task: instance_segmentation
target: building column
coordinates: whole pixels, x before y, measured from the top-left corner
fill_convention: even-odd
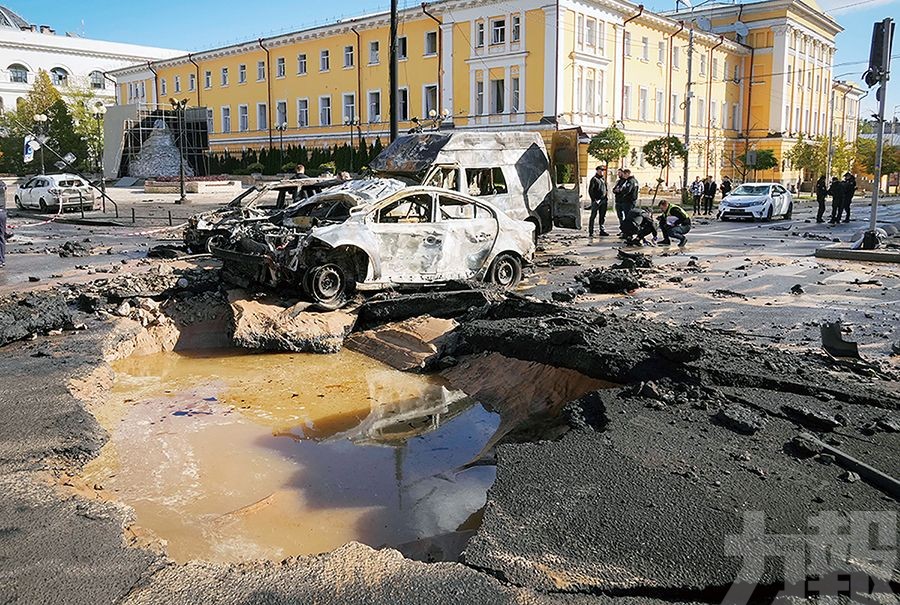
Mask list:
[[[788,86],[787,82],[788,48],[791,29],[788,25],[772,27],[774,38],[772,69],[774,74],[771,79],[770,122],[766,127],[770,131],[787,133],[792,116],[785,114],[785,104],[789,104],[789,111],[793,111],[789,86],[793,86],[793,82]],[[782,94],[776,94],[780,90]]]
[[[558,28],[558,5],[554,4],[543,7],[545,15],[544,81],[544,90],[543,111],[544,117],[552,117],[554,124],[557,119],[556,115],[562,111],[562,91],[557,80],[557,73],[560,62],[559,44],[561,44]]]
[[[454,23],[444,23],[440,26],[441,30],[441,56],[439,60],[441,61],[441,106],[450,111],[450,115],[447,121],[452,124],[457,111],[454,105],[453,50],[453,45]]]

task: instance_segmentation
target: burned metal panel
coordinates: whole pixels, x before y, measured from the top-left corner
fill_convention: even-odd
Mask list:
[[[389,175],[402,175],[410,177],[417,176],[421,178],[430,166],[436,162],[439,152],[449,141],[452,135],[433,133],[400,136],[384,150],[370,163],[370,167],[377,173]]]

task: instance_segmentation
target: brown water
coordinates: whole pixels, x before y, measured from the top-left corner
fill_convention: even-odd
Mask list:
[[[89,485],[102,484],[104,494],[135,508],[136,524],[166,541],[168,554],[178,562],[197,559],[225,562],[264,558],[277,560],[294,555],[325,552],[354,539],[372,546],[393,545],[454,531],[482,506],[496,473],[492,467],[459,468],[477,455],[499,425],[499,418],[437,378],[399,372],[361,355],[346,351],[332,356],[292,354],[244,355],[226,351],[189,356],[173,353],[131,358],[115,363],[116,383],[99,419],[112,436],[99,457],[88,465],[83,476]]]

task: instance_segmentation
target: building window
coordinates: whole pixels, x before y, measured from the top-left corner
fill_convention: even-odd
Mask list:
[[[221,69],[221,86],[228,86],[229,82],[229,71],[227,67],[225,67]]]
[[[377,123],[381,121],[381,95],[380,91],[370,91],[368,94],[368,114],[369,122],[373,123]]]
[[[787,83],[791,83],[792,79],[793,69],[791,64],[788,64],[788,67],[786,73],[786,79]]]
[[[330,54],[328,50],[322,50],[320,53],[320,65],[319,72],[326,72],[330,70]]]
[[[665,57],[666,43],[662,41],[658,43],[658,62],[660,65],[664,65],[666,61],[665,62]]]
[[[642,86],[639,90],[639,120],[644,121],[648,121],[648,90]]]
[[[705,100],[701,98],[702,99],[698,99],[697,106],[697,124],[701,125],[705,124],[706,120],[706,109]]]
[[[710,111],[709,116],[711,124],[712,122],[713,124],[717,116],[717,102],[714,100],[710,100]]]
[[[401,121],[409,120],[409,92],[407,88],[398,89],[398,119]]]
[[[145,83],[146,82],[142,81],[139,84],[139,97],[142,99],[146,98],[145,97]]]
[[[584,100],[584,95],[583,76],[584,68],[578,66],[576,76],[574,96],[574,111],[577,113],[582,113],[586,110],[583,104]]]
[[[249,113],[247,105],[239,105],[239,132],[247,132],[249,129]]]
[[[214,133],[214,113],[212,108],[207,108],[207,132],[211,134]]]
[[[661,91],[656,91],[656,122],[661,124],[665,122],[665,115],[664,117],[665,106],[664,93]]]
[[[268,120],[268,108],[266,103],[257,103],[257,130],[267,130],[269,121]]]
[[[519,113],[521,108],[521,103],[520,78],[515,76],[511,77],[511,105],[510,109],[512,113]]]
[[[321,126],[331,126],[331,96],[325,96],[319,98],[319,109],[320,113],[319,118],[319,122]]]
[[[423,90],[424,111],[423,116],[426,117],[430,117],[432,111],[437,112],[438,98],[438,89],[437,85],[426,85]]]
[[[197,86],[196,78],[196,74],[189,74],[189,91],[195,91]],[[181,84],[180,77],[176,76],[175,83],[176,81],[176,91],[180,92],[181,88]]]
[[[344,123],[349,123],[356,120],[356,98],[354,93],[344,93],[342,97],[343,117]]]
[[[717,57],[712,59],[711,68],[711,73],[712,79],[716,79],[718,75],[718,61]]]
[[[483,21],[477,21],[475,27],[475,45],[479,48],[483,48],[485,44],[485,25]]]
[[[240,64],[238,72],[239,78],[239,83],[241,84],[246,83],[247,79],[247,69],[246,64]]]
[[[174,92],[176,93],[180,93],[181,91],[181,77],[176,75],[174,78]]]
[[[679,100],[679,95],[673,93],[671,96],[671,105],[670,109],[671,115],[671,122],[674,124],[678,124],[681,111]]]
[[[204,74],[204,79],[205,87],[206,89],[210,89],[212,85],[212,73],[210,70],[206,70]]]
[[[496,19],[492,20],[491,37],[491,44],[496,45],[505,44],[506,38],[506,23],[505,19]]]
[[[266,61],[258,61],[257,66],[257,81],[266,81]]]
[[[642,50],[641,59],[644,61],[649,61],[649,37],[642,37],[641,46]]]
[[[297,104],[297,125],[302,128],[309,126],[309,103],[308,99],[298,99]]]
[[[631,36],[630,32],[625,32],[623,41],[624,47],[624,53],[626,57],[631,57]]]
[[[93,71],[90,75],[90,80],[91,88],[95,90],[104,90],[106,87],[106,80],[103,73],[99,71]]]
[[[398,54],[398,60],[407,60],[408,56],[408,41],[406,36],[398,38],[397,52]]]
[[[221,115],[222,133],[231,133],[231,118],[230,107],[221,107]]]
[[[475,100],[475,111],[476,115],[484,115],[485,111],[484,110],[485,106],[484,101],[484,82],[481,80],[476,81]]]
[[[738,104],[734,103],[732,107],[732,126],[733,130],[740,130],[740,117]]]
[[[287,101],[277,101],[276,106],[276,125],[283,125],[285,128],[287,125]]]
[[[438,51],[438,35],[436,31],[432,31],[430,32],[426,32],[425,36],[424,47],[424,56],[433,56],[437,55]]]
[[[593,48],[596,46],[596,20],[592,18],[587,18],[585,22],[584,31],[584,41],[586,46]]]
[[[64,69],[60,67],[56,67],[51,70],[51,77],[53,85],[60,87],[64,87],[68,86],[68,80],[69,76],[68,72]]]
[[[24,66],[20,64],[14,64],[9,66],[8,70],[10,75],[10,81],[14,83],[28,84],[28,69]]]
[[[165,78],[160,79],[160,85],[161,95],[164,95],[163,96],[168,94],[167,89],[167,82]]]
[[[676,46],[673,46],[672,53],[672,67],[675,69],[680,69],[680,47]]]
[[[624,89],[623,100],[623,114],[626,120],[631,118],[631,85],[626,85]]]
[[[595,69],[587,69],[585,73],[584,94],[584,112],[593,115],[596,113],[595,97]]]
[[[280,57],[276,59],[276,78],[284,78],[286,75],[286,61],[284,57]]]
[[[578,14],[576,20],[576,28],[577,44],[582,47],[585,43],[585,16],[581,14]]]
[[[700,75],[706,75],[707,71],[707,58],[706,54],[701,54],[700,57]]]
[[[494,114],[502,114],[505,110],[504,104],[505,100],[505,79],[502,78],[498,79],[490,79],[490,102],[491,106],[490,111]]]
[[[511,42],[519,42],[521,39],[521,17],[518,15],[513,15],[511,19],[512,20],[511,27]]]
[[[369,65],[377,65],[380,61],[380,45],[379,41],[371,41],[369,45]]]
[[[352,68],[354,65],[354,46],[344,46],[344,68]]]
[[[304,52],[297,55],[297,75],[303,75],[307,74],[307,56]]]

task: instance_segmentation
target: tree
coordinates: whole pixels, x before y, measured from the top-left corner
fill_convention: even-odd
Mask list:
[[[608,166],[610,162],[618,160],[629,153],[630,146],[624,134],[616,126],[612,126],[605,129],[593,137],[588,146],[588,151],[589,155],[603,162]]]
[[[874,177],[876,154],[876,141],[872,139],[865,139],[861,138],[857,140],[856,155],[856,161],[853,167],[854,171],[864,173]],[[888,145],[883,145],[882,156],[882,166],[881,175],[885,176],[900,172],[900,147]]]
[[[773,150],[750,150],[749,153],[745,153],[740,156],[739,161],[743,167],[742,174],[743,172],[742,180],[746,180],[746,172],[751,169],[755,171],[760,170],[771,170],[778,166],[778,160]],[[756,160],[755,164],[748,164],[748,155],[755,152],[756,156]]]
[[[99,165],[99,156],[102,145],[102,125],[98,123],[94,114],[97,104],[101,102],[92,88],[88,85],[75,87],[70,84],[66,94],[69,110],[73,119],[75,132],[86,142],[87,154],[85,158],[85,165],[93,168]]]
[[[824,173],[826,167],[828,151],[827,140],[821,138],[812,142],[807,141],[800,135],[797,142],[791,149],[786,152],[785,157],[795,169],[801,170],[801,175],[802,179],[808,178],[810,174],[815,175]]]
[[[663,182],[662,175],[663,170],[671,166],[676,159],[687,160],[687,150],[682,142],[678,137],[672,136],[668,136],[652,140],[643,146],[643,152],[645,160],[651,165],[660,169],[660,176],[657,180],[657,185],[654,191],[653,204],[655,205],[656,199],[660,185]]]
[[[87,142],[76,129],[75,121],[66,102],[59,98],[47,111],[48,119],[47,125],[48,145],[62,157],[70,153],[74,155],[76,159],[72,164],[76,169],[90,167],[90,161]]]

